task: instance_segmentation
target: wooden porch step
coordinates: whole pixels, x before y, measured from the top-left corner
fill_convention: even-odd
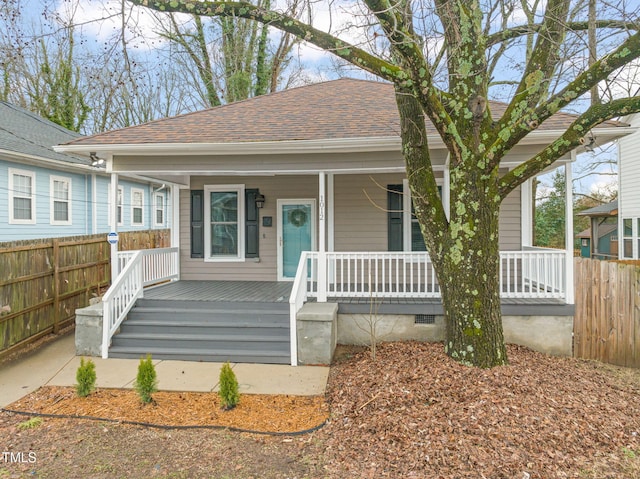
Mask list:
[[[147,354],[159,359],[173,359],[199,361],[262,362],[288,365],[290,361],[289,304],[246,302],[232,303],[228,302],[157,300],[139,300],[120,327],[120,332],[113,337],[109,353],[110,357],[127,358],[138,358]]]
[[[146,348],[122,348],[118,346],[112,346],[109,351],[110,357],[128,359],[138,359],[145,356],[150,352],[154,359],[191,361],[206,362],[227,362],[277,364],[290,364],[290,358],[278,352],[258,351],[234,349],[228,349],[212,351],[210,349],[174,348],[165,348],[167,349],[155,348],[152,353]]]

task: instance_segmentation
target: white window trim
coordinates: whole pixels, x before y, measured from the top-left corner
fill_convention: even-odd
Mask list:
[[[204,185],[204,192],[205,197],[204,208],[204,230],[205,262],[245,262],[245,184],[229,184],[227,185]],[[238,195],[238,252],[237,256],[213,256],[210,254],[211,248],[211,210],[210,193],[215,192],[224,192],[226,191],[236,191]]]
[[[72,225],[72,179],[68,177],[64,177],[60,176],[50,175],[50,225]],[[68,197],[66,201],[68,205],[68,220],[63,221],[59,221],[55,220],[55,208],[54,204],[56,200],[54,196],[54,183],[55,181],[67,183],[68,185]]]
[[[111,197],[111,184],[109,181],[107,190],[108,204],[108,209],[107,224],[110,224],[111,218],[111,209],[114,204],[117,208],[117,200],[114,202]],[[122,213],[116,226],[122,226],[124,221],[124,214],[123,205],[121,205],[121,211]],[[117,188],[119,194],[122,198],[122,202],[124,203],[124,187],[119,184]]]
[[[404,178],[403,183],[403,252],[413,252],[411,248],[411,225],[412,221],[411,214],[412,209],[411,194],[408,179]],[[436,184],[442,188],[443,206],[448,217],[449,213],[448,194],[448,185],[445,184],[444,179],[440,178],[436,178]],[[420,251],[416,251],[417,254]]]
[[[153,225],[156,227],[161,227],[165,225],[166,221],[166,197],[164,193],[160,192],[153,193]],[[162,204],[161,211],[162,209],[162,216],[163,222],[157,222],[157,212],[159,209],[157,206],[157,198],[161,198]]]
[[[131,226],[142,226],[145,224],[144,205],[145,194],[144,189],[132,187],[130,190],[131,198]],[[134,211],[138,207],[141,211],[141,222],[135,222],[134,217],[135,219]],[[139,206],[134,203],[134,197],[137,192],[141,195],[141,203]]]
[[[36,173],[32,171],[8,168],[9,209],[9,224],[36,224],[36,197],[35,193],[36,187]],[[31,178],[31,219],[18,219],[14,218],[14,200],[15,196],[14,185],[14,175],[27,176]]]

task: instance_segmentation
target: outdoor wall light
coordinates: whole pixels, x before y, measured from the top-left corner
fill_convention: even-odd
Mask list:
[[[104,159],[98,157],[95,152],[90,152],[89,156],[92,161],[91,167],[100,167],[104,165],[105,161]]]
[[[265,201],[265,196],[261,194],[258,193],[255,197],[255,199],[256,207],[260,209],[264,207]]]

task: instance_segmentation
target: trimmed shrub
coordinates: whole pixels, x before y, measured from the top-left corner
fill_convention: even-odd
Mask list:
[[[96,377],[95,365],[91,359],[89,359],[85,362],[84,358],[81,358],[81,362],[76,373],[76,380],[77,382],[75,386],[76,392],[79,397],[88,397],[95,389]]]
[[[231,368],[229,363],[227,362],[223,364],[220,372],[219,381],[219,390],[218,394],[221,400],[222,409],[227,410],[231,410],[238,404],[240,397],[238,382],[235,374]]]
[[[157,384],[158,386],[157,376],[154,365],[153,365],[151,356],[149,353],[146,358],[147,359],[141,358],[138,368],[138,373],[134,387],[140,398],[143,404],[147,404],[153,402],[152,394],[157,391]]]

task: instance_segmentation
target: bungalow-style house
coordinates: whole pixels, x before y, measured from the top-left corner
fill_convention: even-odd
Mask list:
[[[382,82],[342,79],[287,90],[219,107],[74,140],[57,147],[57,151],[80,154],[94,152],[107,159],[107,169],[115,180],[120,175],[144,175],[179,187],[179,194],[173,195],[175,216],[172,250],[164,253],[141,252],[122,261],[123,270],[104,298],[104,331],[98,342],[102,356],[137,357],[150,351],[155,357],[258,362],[309,363],[329,362],[336,341],[343,343],[366,341],[365,322],[375,320],[380,338],[438,340],[444,336],[438,284],[413,214],[399,139],[400,128],[393,86]],[[571,354],[573,303],[573,240],[569,234],[566,250],[532,248],[532,185],[528,182],[503,202],[500,225],[503,311],[506,339],[557,354]],[[506,171],[534,154],[563,131],[575,118],[560,112],[529,135],[501,165]],[[448,153],[433,128],[429,128],[431,156],[445,206],[449,195]],[[612,139],[627,132],[620,123],[609,122],[598,128],[599,137]],[[566,169],[569,183],[574,152],[558,162]],[[149,263],[153,257],[163,272],[151,277]],[[168,279],[174,282],[143,291],[143,285]],[[491,103],[496,115],[505,105]],[[566,231],[573,228],[569,213]]]
[[[633,127],[634,132],[618,141],[618,176],[619,180],[618,205],[618,231],[622,233],[620,238],[621,244],[618,253],[619,259],[629,259],[636,260],[640,259],[640,187],[640,138],[640,114],[635,114],[623,119]]]
[[[598,259],[618,259],[618,200],[608,203],[584,210],[579,215],[589,217],[592,226],[576,235],[580,242],[580,252],[582,257]]]
[[[0,102],[0,242],[56,237],[106,233],[111,230],[108,223],[109,185],[111,177],[106,173],[103,162],[91,151],[84,157],[68,153],[55,151],[52,146],[77,139],[80,135],[7,102]],[[122,176],[118,185],[117,202],[117,228],[121,231],[167,228],[171,225],[167,210],[169,197],[161,182],[132,176]]]

